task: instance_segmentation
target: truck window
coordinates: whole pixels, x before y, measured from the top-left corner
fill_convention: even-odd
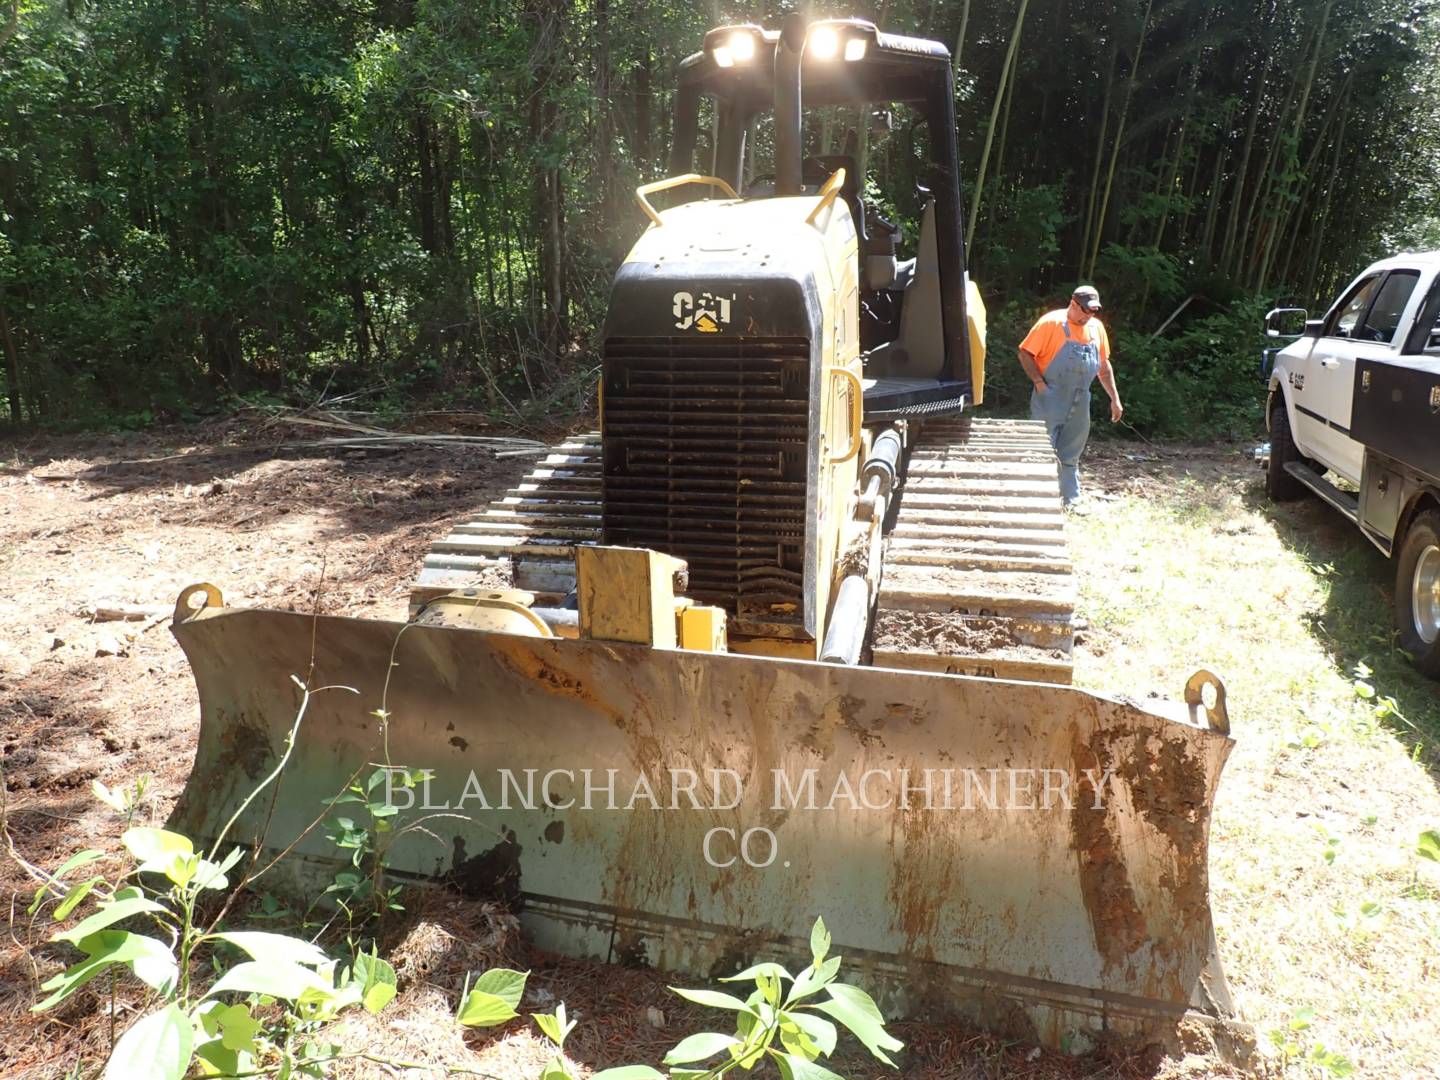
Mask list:
[[[1350,338],[1373,298],[1380,281],[1380,275],[1376,274],[1367,277],[1358,282],[1337,308],[1326,327],[1326,336]]]
[[[1388,275],[1376,294],[1375,299],[1362,323],[1350,336],[1370,341],[1389,343],[1393,342],[1406,306],[1419,280],[1419,272],[1414,270],[1395,270]]]

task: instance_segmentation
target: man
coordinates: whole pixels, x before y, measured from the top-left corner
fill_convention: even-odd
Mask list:
[[[1031,419],[1044,420],[1058,460],[1062,501],[1068,509],[1079,497],[1078,461],[1089,437],[1091,385],[1097,376],[1110,399],[1111,422],[1118,422],[1124,414],[1109,359],[1110,349],[1106,329],[1094,315],[1102,308],[1097,289],[1084,284],[1076,288],[1067,307],[1046,313],[1039,319],[1019,347],[1019,362],[1034,386],[1031,402]]]

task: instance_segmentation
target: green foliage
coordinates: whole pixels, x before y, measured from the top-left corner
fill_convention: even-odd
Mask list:
[[[489,1027],[504,1023],[519,1015],[517,1009],[522,997],[528,973],[517,972],[510,969],[491,969],[480,975],[472,985],[467,978],[456,1020],[463,1025],[474,1027]]]
[[[1284,1028],[1270,1029],[1269,1036],[1272,1045],[1279,1053],[1285,1066],[1295,1062],[1307,1062],[1321,1069],[1330,1076],[1341,1078],[1351,1075],[1354,1070],[1353,1064],[1345,1057],[1324,1047],[1320,1042],[1307,1039],[1305,1034],[1314,1022],[1314,1009],[1308,1006],[1296,1011]]]
[[[350,869],[338,872],[316,903],[328,901],[337,905],[344,914],[348,925],[347,937],[354,948],[371,921],[382,921],[386,913],[404,910],[400,900],[402,887],[388,883],[386,853],[393,840],[407,829],[396,830],[395,820],[399,810],[387,798],[392,784],[411,789],[423,778],[419,771],[377,766],[363,781],[356,780],[338,795],[326,801],[327,809],[342,807],[349,810],[348,814],[337,814],[327,821],[328,837],[339,849],[349,853]]]
[[[1252,435],[1263,429],[1264,387],[1259,378],[1260,332],[1265,304],[1252,298],[1184,320],[1202,300],[1193,300],[1181,317],[1157,336],[1124,328],[1124,320],[1106,318],[1117,382],[1125,408],[1125,428],[1148,438],[1199,440]],[[1028,415],[1031,385],[1016,360],[1016,350],[1035,320],[1050,307],[1064,306],[1066,293],[1047,305],[1008,303],[990,312],[987,358],[986,406],[1008,415]],[[1096,434],[1109,431],[1108,400],[1096,384],[1093,392],[1092,417]],[[1129,301],[1128,295],[1105,292],[1106,308],[1123,308]]]
[[[37,891],[30,910],[33,914],[49,903],[56,923],[81,916],[50,939],[76,949],[83,957],[40,985],[49,994],[31,1008],[43,1013],[69,999],[99,975],[125,973],[151,989],[144,1012],[113,1045],[104,1076],[116,1080],[180,1080],[197,1060],[206,1075],[262,1074],[323,1076],[326,1065],[341,1055],[338,1048],[314,1043],[313,1034],[343,1011],[358,1006],[376,1014],[396,995],[395,970],[372,950],[342,965],[310,940],[270,931],[228,929],[222,922],[236,891],[246,884],[230,879],[245,855],[238,845],[219,857],[233,821],[285,768],[311,695],[301,683],[302,702],[279,763],[246,797],[207,851],[199,852],[190,838],[173,830],[128,824],[145,786],[144,778],[129,789],[133,799],[99,784],[95,795],[127,820],[120,840],[128,861],[118,876],[74,876],[103,857],[89,848],[66,859]]]
[[[612,272],[644,224],[628,191],[667,171],[675,68],[715,22],[757,17],[746,5],[537,3],[518,18],[513,3],[441,1],[412,5],[222,0],[104,0],[89,4],[21,4],[16,34],[0,47],[0,320],[16,355],[17,381],[0,362],[0,383],[23,419],[58,425],[139,427],[187,416],[231,395],[305,396],[365,391],[383,408],[427,397],[526,418],[587,393]],[[956,42],[965,27],[955,99],[963,184],[973,185],[985,139],[992,139],[971,270],[990,296],[1037,311],[1083,274],[1117,297],[1115,334],[1152,367],[1135,400],[1140,431],[1169,435],[1235,427],[1241,417],[1228,407],[1213,425],[1189,411],[1196,395],[1159,386],[1172,355],[1152,356],[1138,344],[1180,298],[1195,292],[1216,303],[1283,290],[1313,305],[1378,251],[1434,243],[1438,180],[1432,146],[1440,108],[1433,16],[1400,0],[1332,7],[1325,34],[1277,32],[1276,27],[1315,26],[1314,11],[1296,2],[1156,5],[1148,22],[1124,4],[1076,13],[1052,1],[1030,3],[1009,93],[996,95],[1016,18],[1013,6],[903,0],[884,6],[884,29]],[[901,107],[892,135],[864,134],[865,192],[917,238],[916,184],[934,184],[922,123]],[[806,148],[840,153],[848,135],[830,114],[809,121]],[[773,139],[762,117],[751,137],[762,171]],[[708,171],[709,123],[702,122],[696,169]],[[1249,325],[1227,347],[1249,354]],[[1065,49],[1036,45],[1059,34]]]
[[[670,988],[681,998],[734,1017],[734,1033],[700,1032],[683,1038],[663,1059],[671,1078],[713,1080],[737,1068],[750,1071],[771,1062],[784,1080],[841,1080],[817,1061],[835,1051],[841,1025],[879,1060],[893,1067],[890,1055],[904,1046],[886,1031],[883,1014],[865,990],[837,981],[842,958],[828,955],[833,941],[822,919],[817,919],[810,935],[812,962],[796,976],[777,963],[762,962],[721,981],[753,984],[754,988],[745,999],[718,990]],[[527,973],[495,968],[466,983],[456,1019],[465,1026],[492,1027],[512,1020],[523,996]],[[552,1014],[533,1014],[533,1020],[553,1046],[556,1054],[543,1071],[539,1080],[575,1080],[563,1056],[563,1044],[576,1023],[567,1019],[563,1001]],[[630,1065],[595,1073],[591,1080],[664,1080],[665,1074],[647,1065]]]
[[[104,1075],[115,1080],[180,1080],[198,1057],[212,1072],[233,1073],[273,1068],[313,1075],[335,1054],[308,1050],[295,1044],[345,1009],[357,1005],[376,1013],[394,997],[396,981],[392,967],[372,952],[343,968],[316,945],[303,939],[273,932],[208,929],[201,924],[199,902],[204,892],[229,890],[228,875],[244,854],[238,847],[218,862],[196,853],[189,837],[159,828],[133,827],[121,837],[132,864],[113,882],[98,877],[67,884],[66,875],[93,860],[94,852],[82,852],[61,866],[37,895],[34,909],[51,898],[58,900],[53,913],[57,922],[67,919],[80,901],[92,900],[95,908],[73,925],[51,937],[74,947],[85,957],[41,985],[50,995],[32,1006],[34,1012],[49,1011],[104,972],[123,970],[155,991],[156,1003],[115,1042]],[[217,978],[206,988],[196,984],[193,968],[201,952],[213,953]],[[249,958],[227,965],[222,950],[226,947]]]

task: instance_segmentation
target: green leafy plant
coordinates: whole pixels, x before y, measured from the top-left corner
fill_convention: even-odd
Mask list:
[[[1421,858],[1431,861],[1440,863],[1440,831],[1434,830],[1426,830],[1420,833],[1416,846],[1416,852]]]
[[[278,765],[245,799],[206,852],[197,851],[191,838],[174,831],[146,826],[128,826],[120,837],[129,863],[113,881],[101,874],[77,879],[71,875],[104,857],[93,848],[77,853],[44,879],[31,904],[32,915],[53,900],[53,920],[63,922],[89,903],[94,907],[74,924],[53,934],[51,940],[77,949],[84,957],[40,986],[49,995],[31,1007],[35,1013],[55,1008],[103,973],[127,973],[149,989],[142,1015],[115,1043],[104,1071],[104,1080],[179,1080],[195,1066],[206,1075],[264,1074],[321,1076],[326,1063],[344,1056],[339,1047],[316,1042],[319,1027],[354,1005],[377,1013],[395,996],[396,980],[392,967],[372,952],[343,965],[309,940],[275,932],[222,929],[227,901],[207,926],[204,899],[233,896],[231,874],[245,855],[237,845],[220,857],[233,822],[284,768],[311,694],[302,684],[303,700]],[[119,812],[128,812],[139,801],[107,798],[100,796]],[[202,986],[207,967],[214,980]]]
[[[1310,1028],[1314,1020],[1314,1009],[1307,1006],[1296,1011],[1285,1027],[1270,1029],[1269,1036],[1271,1043],[1279,1053],[1285,1066],[1302,1061],[1313,1064],[1335,1077],[1347,1077],[1353,1072],[1354,1066],[1347,1058],[1324,1047],[1320,1042],[1308,1040],[1305,1034]]]
[[[99,780],[93,780],[91,785],[92,791],[98,799],[124,818],[127,827],[133,823],[136,814],[144,802],[153,776],[148,771],[140,775],[130,786],[112,789]]]
[[[1393,696],[1379,694],[1373,683],[1373,670],[1363,661],[1356,664],[1352,673],[1352,685],[1357,698],[1368,704],[1371,718],[1376,724],[1396,723],[1413,731],[1416,727],[1401,710]]]
[[[876,1059],[895,1067],[890,1055],[904,1046],[885,1029],[884,1017],[870,995],[861,988],[837,981],[842,957],[829,955],[832,939],[822,919],[816,919],[811,936],[812,963],[795,976],[778,963],[761,962],[721,982],[755,984],[746,998],[715,990],[670,988],[684,999],[734,1016],[734,1032],[701,1032],[682,1039],[664,1058],[670,1077],[685,1080],[713,1080],[737,1068],[750,1071],[771,1062],[784,1080],[841,1080],[818,1061],[831,1055],[837,1046],[840,1025],[852,1033]],[[528,974],[506,969],[493,969],[465,986],[456,1019],[466,1026],[492,1027],[515,1018]],[[553,1014],[537,1014],[532,1017],[557,1052],[539,1080],[576,1080],[564,1062],[563,1044],[573,1027],[561,1003]],[[591,1080],[665,1080],[666,1074],[647,1065],[630,1065],[595,1073]]]
[[[331,901],[344,914],[348,925],[348,939],[355,943],[371,920],[382,921],[386,913],[402,911],[401,886],[389,884],[385,854],[393,837],[403,834],[404,829],[396,830],[394,820],[399,810],[386,798],[390,784],[399,780],[405,787],[413,787],[421,778],[419,771],[377,767],[363,780],[352,781],[341,794],[326,802],[329,809],[343,808],[348,812],[338,813],[327,822],[328,837],[338,848],[349,853],[349,867],[338,872],[317,902]]]

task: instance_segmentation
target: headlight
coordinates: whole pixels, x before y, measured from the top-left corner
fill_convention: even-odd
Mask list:
[[[844,60],[849,61],[858,61],[864,58],[867,48],[867,41],[860,37],[853,37],[846,41],[844,49]]]
[[[807,52],[816,59],[823,61],[835,58],[840,50],[840,38],[836,30],[829,26],[818,26],[809,34],[807,45]]]
[[[754,57],[756,50],[755,40],[752,34],[741,31],[733,34],[728,38],[726,46],[734,60],[738,62],[747,62]]]

